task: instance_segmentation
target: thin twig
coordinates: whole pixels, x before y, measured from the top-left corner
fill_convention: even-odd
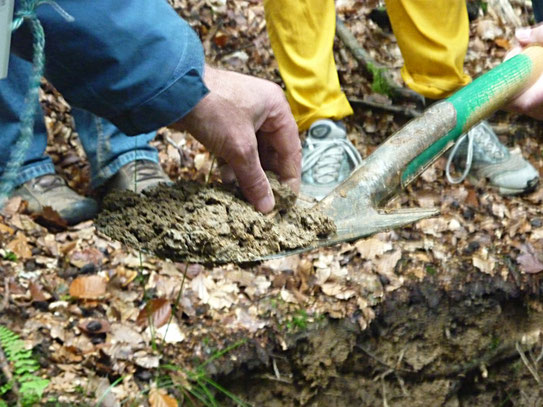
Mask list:
[[[216,156],[214,155],[212,156],[212,160],[211,162],[209,171],[205,179],[205,184],[208,185],[211,177],[214,166],[216,160]]]
[[[4,296],[2,304],[2,306],[0,309],[1,312],[9,307],[9,298],[10,294],[9,285],[9,279],[6,277],[4,280]]]
[[[272,364],[274,372],[275,375],[277,379],[281,379],[281,375],[276,363],[276,359],[274,357],[272,360]]]
[[[257,378],[284,383],[288,384],[292,384],[293,383],[292,380],[287,379],[282,377],[281,378],[277,378],[276,376],[269,374],[263,374],[256,376]]]
[[[515,346],[515,347],[520,356],[521,359],[536,381],[540,386],[542,384],[541,379],[537,371],[528,360],[524,352],[521,348],[519,343],[517,342],[516,341]]]
[[[360,345],[356,343],[355,347],[361,350],[367,355],[376,361],[383,366],[387,368],[392,372],[396,372],[414,374],[419,373],[413,370],[412,370],[395,367],[390,366],[390,365],[382,360],[371,352]]]
[[[383,111],[391,112],[396,114],[400,114],[407,117],[418,117],[422,115],[422,113],[415,109],[394,105],[389,105],[375,102],[366,100],[353,98],[349,98],[349,103],[352,105],[358,105],[371,108],[372,109],[385,110]]]
[[[543,357],[543,348],[542,346],[541,351],[537,358],[535,359],[535,363],[538,364],[539,362]]]
[[[181,147],[182,146],[177,145],[172,138],[168,135],[166,135],[165,138],[166,142],[172,146],[178,151],[179,157],[179,162],[180,166],[183,166],[183,160],[184,162],[183,155],[183,151]]]
[[[384,377],[381,378],[382,386],[382,391],[383,403],[383,407],[388,407],[388,403],[386,397],[386,387]]]

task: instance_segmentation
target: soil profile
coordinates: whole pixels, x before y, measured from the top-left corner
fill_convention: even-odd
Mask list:
[[[163,185],[141,194],[125,191],[114,192],[104,199],[102,211],[96,221],[97,229],[112,238],[137,249],[177,261],[187,261],[211,264],[232,262],[243,263],[268,255],[305,246],[312,242],[336,232],[333,220],[312,209],[303,209],[295,206],[296,197],[287,186],[282,186],[274,177],[269,177],[276,201],[274,212],[265,215],[257,211],[243,199],[238,188],[219,185],[203,185],[193,182],[182,182],[172,185]]]

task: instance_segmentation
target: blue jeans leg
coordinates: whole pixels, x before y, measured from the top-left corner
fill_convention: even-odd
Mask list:
[[[132,161],[143,159],[159,163],[157,150],[148,144],[156,136],[156,132],[132,136],[127,136],[116,127],[108,121],[84,110],[73,108],[72,113],[80,139],[91,166],[91,183],[93,188],[101,186],[123,166]]]
[[[11,53],[9,63],[9,73],[7,78],[0,81],[0,133],[3,145],[0,149],[0,173],[3,173],[9,161],[16,142],[20,134],[20,118],[26,107],[25,97],[32,72],[32,65],[28,62]],[[34,135],[15,183],[17,186],[33,178],[47,174],[51,174],[55,172],[54,166],[51,160],[45,153],[47,142],[47,133],[41,108],[38,105],[34,126]]]
[[[532,0],[532,4],[536,23],[539,23],[543,21],[543,0]]]

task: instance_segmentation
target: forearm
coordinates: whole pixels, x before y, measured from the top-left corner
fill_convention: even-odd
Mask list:
[[[74,22],[67,22],[47,4],[38,7],[38,16],[44,28],[46,41],[46,76],[72,104],[109,119],[127,134],[143,133],[171,123],[186,115],[200,101],[207,91],[202,79],[204,62],[203,50],[197,36],[164,0],[137,0],[125,1],[95,0],[90,3],[73,0],[58,0],[58,5],[75,18]],[[22,27],[13,35],[13,50],[27,59],[31,59],[31,35],[27,27]],[[16,11],[20,4],[16,0]]]

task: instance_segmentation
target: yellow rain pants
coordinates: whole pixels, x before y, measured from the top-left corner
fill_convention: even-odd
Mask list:
[[[300,131],[306,130],[315,120],[324,118],[339,119],[352,114],[352,109],[340,87],[333,52],[333,44],[335,33],[335,0],[264,0],[265,13],[270,40],[282,77],[287,89],[287,97]],[[470,77],[463,73],[463,64],[469,38],[469,25],[465,0],[386,0],[387,10],[405,62],[401,75],[409,87],[427,97],[435,99],[443,98],[470,81]]]

